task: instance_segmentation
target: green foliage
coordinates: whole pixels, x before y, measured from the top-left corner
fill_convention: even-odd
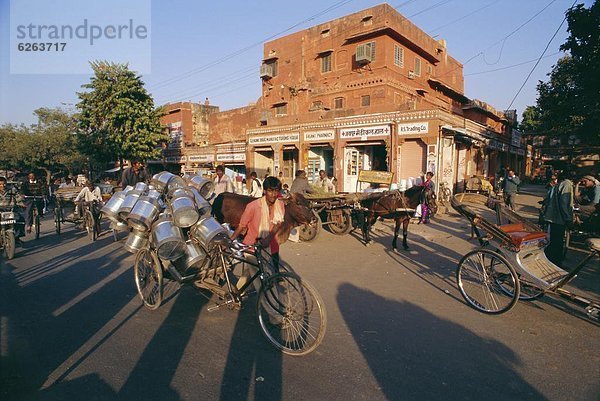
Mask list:
[[[567,16],[569,36],[560,49],[570,53],[558,61],[549,75],[549,81],[537,84],[538,95],[537,104],[532,111],[528,106],[523,117],[526,131],[530,129],[535,129],[541,134],[559,137],[567,137],[574,135],[580,138],[582,144],[593,145],[597,146],[600,142],[600,75],[597,70],[600,62],[600,4],[597,0],[587,10],[581,3],[567,12]]]
[[[38,118],[38,123],[28,127],[23,125],[19,126],[7,124],[0,127],[0,145],[4,151],[0,153],[0,164],[10,169],[25,170],[38,169],[53,170],[66,169],[70,171],[78,171],[86,166],[86,158],[78,151],[75,130],[76,125],[72,115],[60,109],[39,108],[33,112]]]
[[[79,112],[77,116],[78,124],[78,135],[81,151],[100,163],[122,159],[143,159],[156,158],[161,154],[157,147],[160,142],[168,139],[160,125],[161,110],[155,109],[153,101],[144,88],[141,78],[128,69],[127,65],[98,61],[90,64],[95,74],[88,83],[81,86],[88,91],[78,93],[80,101],[77,105]]]
[[[535,106],[527,106],[523,113],[522,120],[518,128],[526,133],[534,133],[539,132],[540,124],[540,110]]]

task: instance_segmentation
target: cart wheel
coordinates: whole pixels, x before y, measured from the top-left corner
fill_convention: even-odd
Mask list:
[[[297,356],[305,355],[316,349],[323,339],[327,323],[327,319],[323,301],[313,286],[301,279],[294,273],[285,272],[271,276],[262,284],[257,303],[257,311],[259,323],[264,334],[270,343],[286,354]]]
[[[317,213],[313,211],[313,213],[316,219],[314,223],[309,224],[305,224],[299,227],[299,236],[302,241],[307,242],[314,240],[317,236],[321,230],[322,226],[322,222]]]
[[[161,305],[163,294],[163,283],[162,266],[156,254],[147,249],[143,249],[137,252],[134,267],[134,277],[137,290],[145,306],[152,310],[156,310]]]
[[[4,254],[7,259],[10,260],[14,258],[15,250],[16,246],[14,233],[11,231],[5,231],[4,234]]]
[[[532,285],[519,280],[520,282],[520,291],[519,300],[530,301],[542,298],[544,294],[544,291]],[[500,289],[508,295],[511,296],[513,295],[513,289],[509,282],[505,284],[503,279],[499,278],[496,282],[500,285]],[[494,251],[502,256],[502,251],[496,248]]]
[[[90,240],[91,241],[95,241],[97,236],[97,234],[95,226],[95,220],[91,211],[90,212],[89,210],[85,212],[84,217],[84,221],[83,223],[87,232],[87,235]]]
[[[61,234],[61,220],[62,216],[61,215],[61,211],[60,207],[56,207],[54,211],[55,229],[55,230],[57,234]]]
[[[520,293],[520,283],[514,269],[503,256],[493,251],[485,249],[478,249],[468,253],[459,261],[457,272],[457,284],[462,295],[471,306],[482,312],[490,314],[499,314],[510,310],[518,301]]]
[[[332,211],[327,211],[327,220],[333,222],[326,225],[332,233],[338,235],[344,235],[351,231],[352,227],[352,222],[350,213],[342,210]]]

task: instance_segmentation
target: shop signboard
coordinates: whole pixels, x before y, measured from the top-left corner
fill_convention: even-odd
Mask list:
[[[370,138],[375,137],[387,136],[391,133],[389,125],[380,125],[378,126],[357,127],[347,128],[342,128],[340,131],[340,138],[346,140],[358,140],[365,141]]]
[[[401,135],[427,134],[429,130],[429,126],[428,122],[414,122],[416,123],[411,123],[397,124],[398,130],[398,134]]]
[[[181,148],[182,140],[183,142],[183,138],[182,121],[167,124],[170,140],[168,146],[170,148]]]
[[[187,156],[187,160],[190,162],[202,163],[203,162],[214,162],[215,158],[214,154],[206,154],[202,155],[191,155]]]
[[[216,158],[217,162],[244,162],[246,159],[246,154],[244,153],[226,153],[222,154],[217,154]]]
[[[335,136],[335,134],[333,130],[327,130],[325,131],[317,131],[305,132],[304,135],[304,142],[327,141],[334,140]]]
[[[280,134],[264,136],[248,137],[248,144],[250,145],[257,146],[265,144],[277,143],[294,142],[299,142],[299,133],[294,133]]]
[[[165,160],[168,163],[178,163],[185,162],[186,160],[186,156],[169,156],[171,157],[166,157]]]
[[[358,180],[361,182],[375,183],[384,184],[390,185],[393,179],[393,172],[382,171],[366,170],[360,170]]]
[[[513,131],[512,129],[511,145],[515,147],[521,147],[521,139],[522,135],[520,131],[515,129]]]

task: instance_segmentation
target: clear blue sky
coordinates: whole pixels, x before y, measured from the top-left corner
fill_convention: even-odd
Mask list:
[[[157,104],[182,100],[203,101],[206,96],[223,110],[243,106],[256,100],[260,94],[259,68],[264,41],[281,32],[280,36],[382,3],[370,0],[237,1],[230,0],[210,1],[174,0],[151,2],[151,73],[142,75]],[[559,26],[572,0],[398,0],[389,4],[431,36],[446,40],[449,54],[464,64],[465,95],[482,100],[500,110],[507,108],[536,61]],[[10,75],[9,50],[9,27],[10,1],[0,0],[0,123],[34,123],[33,110],[40,107],[73,107],[82,84],[89,81],[90,75],[79,74],[43,75]],[[525,106],[535,104],[537,81],[543,80],[561,55],[558,49],[567,36],[565,23],[552,42],[540,63],[511,108],[516,108],[520,116]],[[544,11],[508,38],[502,40],[546,6]],[[119,10],[106,8],[104,18],[109,18]],[[317,14],[322,14],[307,22],[301,23]],[[582,3],[589,7],[591,0]]]

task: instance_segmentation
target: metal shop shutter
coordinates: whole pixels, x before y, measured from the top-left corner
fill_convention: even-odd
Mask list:
[[[427,156],[426,157],[427,147],[425,143],[419,139],[409,139],[404,142],[401,147],[400,174],[399,179],[408,179],[409,177],[418,178],[422,172],[424,176],[425,172]]]

